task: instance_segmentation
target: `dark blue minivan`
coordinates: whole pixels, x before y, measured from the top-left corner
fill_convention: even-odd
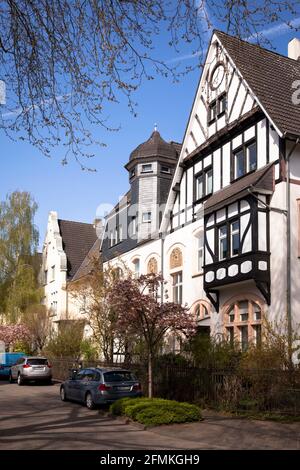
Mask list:
[[[85,404],[89,409],[93,409],[97,405],[112,403],[117,400],[124,397],[140,397],[142,394],[141,389],[141,385],[134,374],[130,370],[105,368],[89,368],[77,371],[73,371],[71,378],[63,383],[60,388],[60,396],[62,401],[71,400],[77,401]]]
[[[22,357],[24,357],[24,353],[20,352],[2,352],[4,353],[0,353],[0,376],[9,378],[10,373],[10,369],[12,365],[16,364],[17,360]]]

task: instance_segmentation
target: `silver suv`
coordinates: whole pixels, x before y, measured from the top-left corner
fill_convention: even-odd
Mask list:
[[[52,374],[51,365],[47,358],[43,357],[34,357],[31,356],[27,357],[22,357],[17,360],[16,364],[11,366],[10,375],[10,382],[12,383],[17,380],[18,385],[22,385],[27,381],[43,381],[49,384],[53,383],[52,382]]]

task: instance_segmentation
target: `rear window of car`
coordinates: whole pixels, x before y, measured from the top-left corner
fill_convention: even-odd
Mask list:
[[[136,379],[135,375],[132,373],[128,371],[110,371],[112,372],[108,372],[104,373],[104,378],[105,382],[118,382],[131,381],[135,381]]]
[[[36,358],[34,359],[29,359],[27,360],[27,364],[32,365],[46,365],[48,361],[46,360],[48,359]]]

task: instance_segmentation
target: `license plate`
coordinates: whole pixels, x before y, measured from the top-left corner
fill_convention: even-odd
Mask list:
[[[43,366],[36,366],[32,369],[37,370],[45,370],[45,367]]]
[[[118,387],[118,390],[123,391],[131,390],[130,389],[130,387]]]

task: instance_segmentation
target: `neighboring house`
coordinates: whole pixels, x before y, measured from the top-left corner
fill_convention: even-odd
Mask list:
[[[261,340],[261,330],[264,317],[282,324],[290,312],[294,328],[300,320],[300,107],[292,103],[293,82],[300,79],[300,40],[293,40],[289,45],[289,58],[215,30],[212,37],[205,64],[187,125],[181,150],[179,144],[165,142],[157,131],[132,153],[126,168],[129,173],[130,190],[108,216],[101,248],[104,266],[109,262],[121,269],[124,264],[136,273],[161,272],[168,283],[162,289],[161,298],[187,304],[203,328],[210,328],[211,334],[240,341],[242,349],[246,349],[250,341],[258,344]]]
[[[49,214],[47,230],[43,247],[42,275],[45,295],[44,300],[44,304],[51,310],[53,322],[59,325],[67,321],[84,319],[83,314],[82,307],[73,297],[68,288],[72,282],[78,281],[89,273],[91,259],[94,254],[99,257],[99,240],[97,237],[95,225],[72,221],[58,219],[56,212],[52,211]]]

